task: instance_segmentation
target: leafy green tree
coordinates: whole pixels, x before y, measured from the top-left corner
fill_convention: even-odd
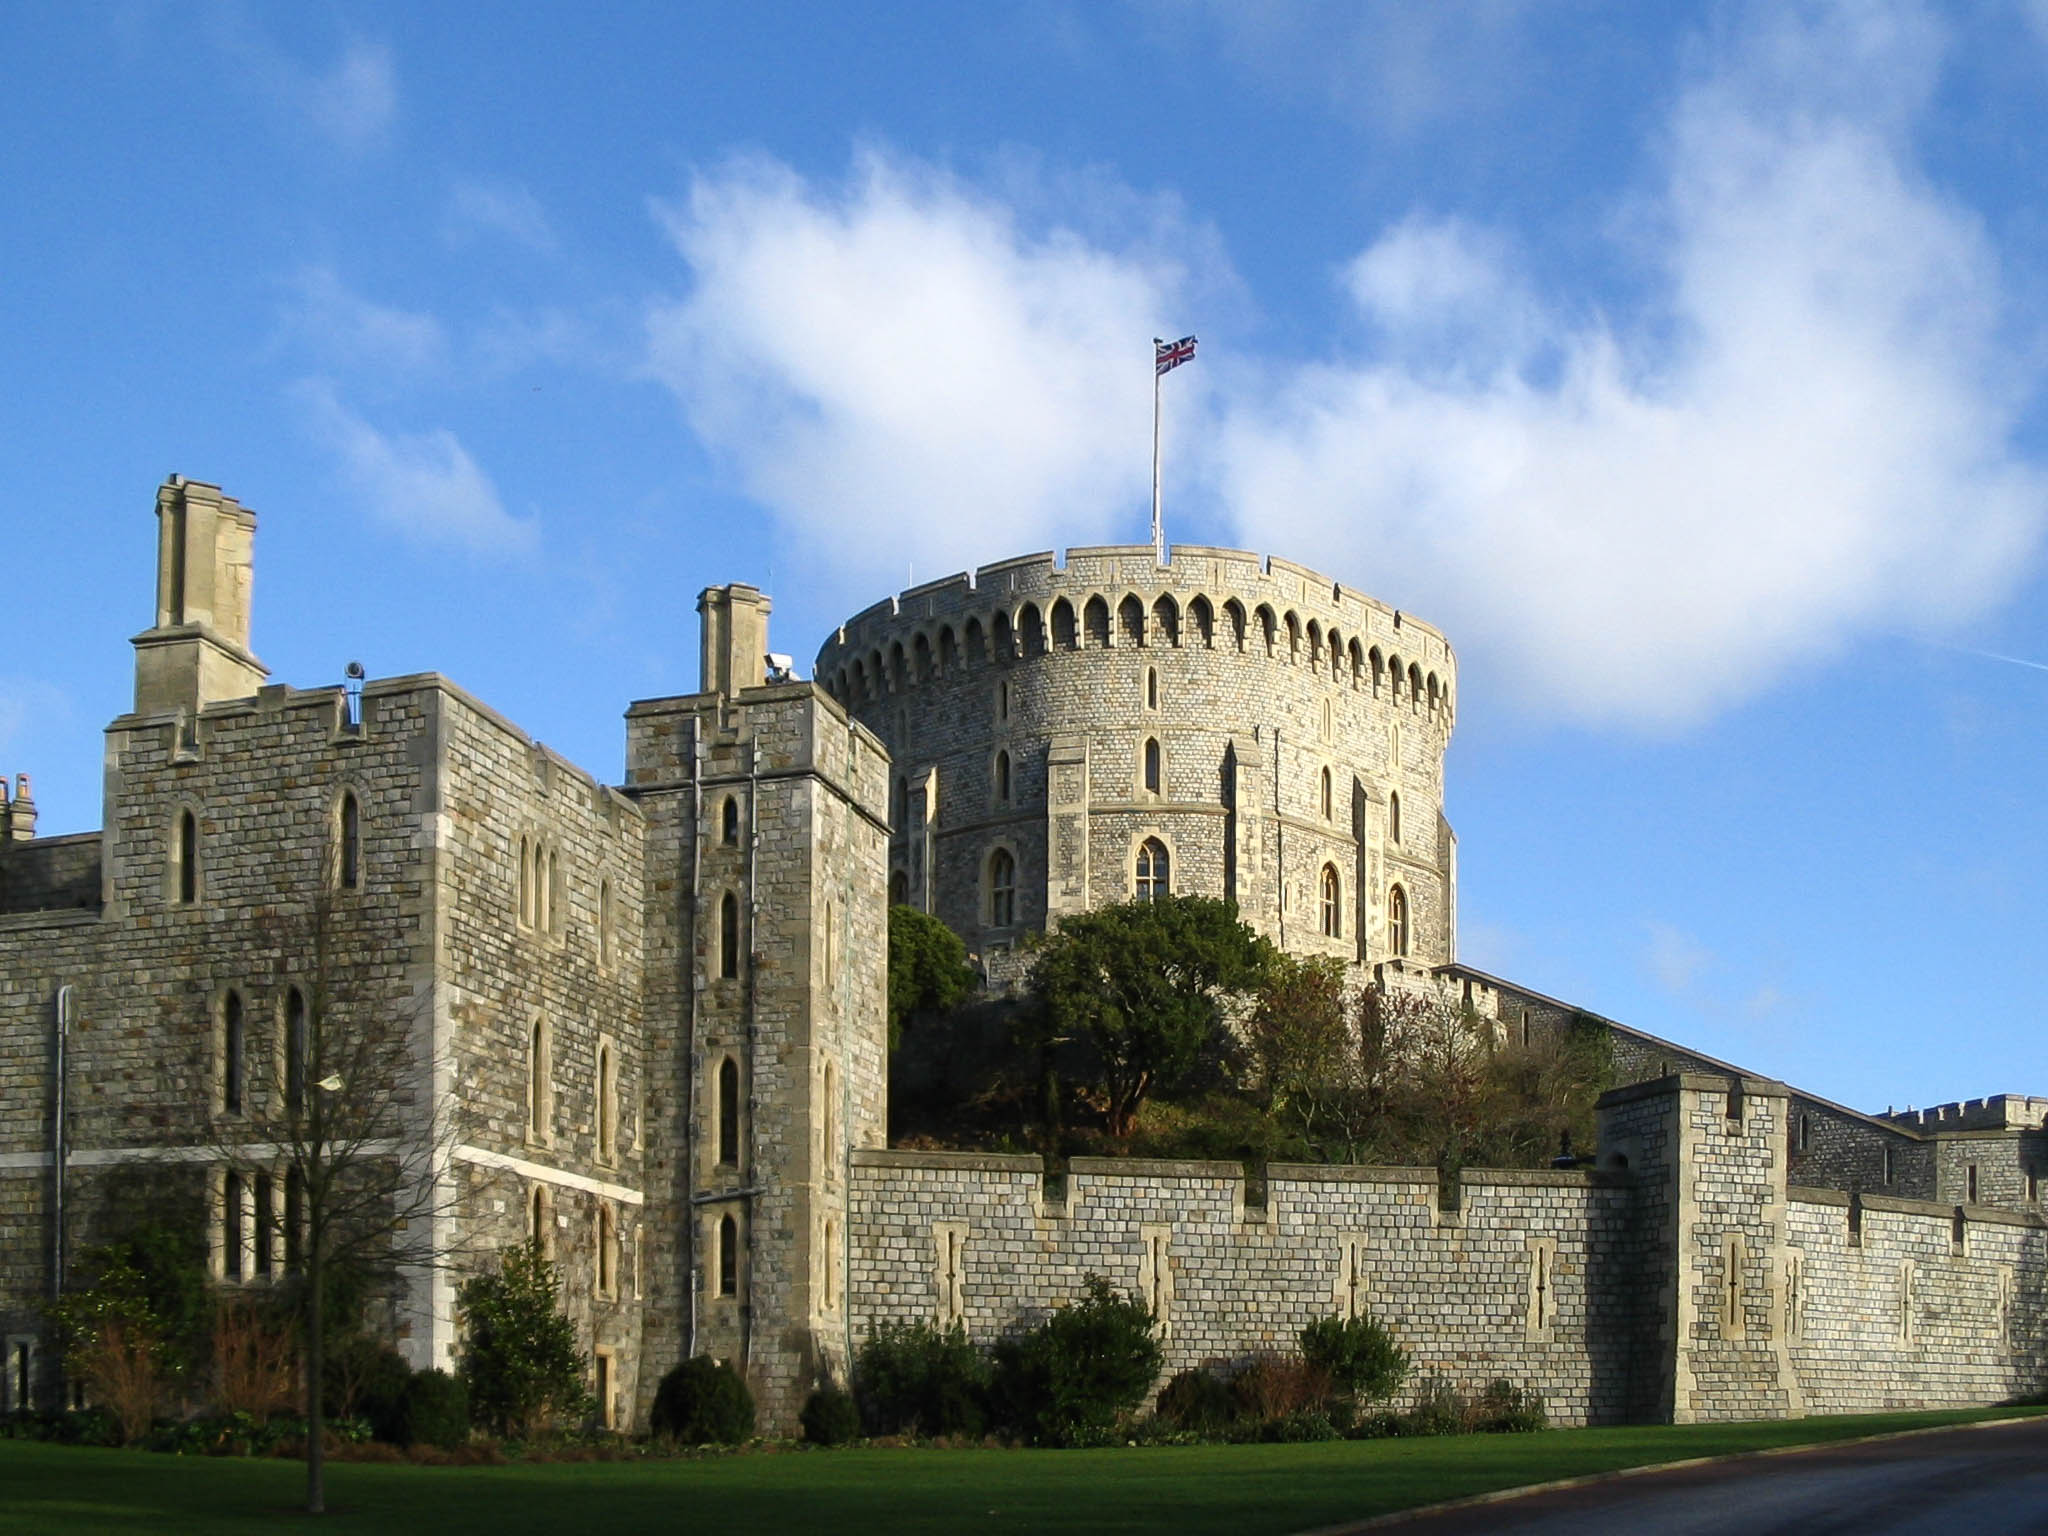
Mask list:
[[[1034,1444],[1064,1446],[1099,1444],[1147,1397],[1163,1361],[1154,1318],[1147,1307],[1114,1291],[1103,1278],[1090,1274],[1084,1299],[1061,1307],[1033,1331],[997,1342],[994,1352],[993,1398],[1004,1419],[1017,1434]]]
[[[1031,973],[1031,988],[1040,1005],[1040,1026],[1052,1039],[1085,1038],[1094,1048],[1110,1134],[1127,1138],[1136,1112],[1151,1092],[1176,1086],[1218,1039],[1227,1000],[1254,987],[1272,965],[1273,947],[1238,919],[1234,904],[1204,896],[1167,896],[1113,904],[1067,918],[1041,951]]]
[[[591,1408],[586,1386],[587,1358],[577,1349],[574,1325],[559,1309],[557,1272],[535,1241],[504,1251],[499,1272],[471,1277],[458,1290],[458,1308],[466,1329],[459,1373],[468,1390],[470,1411],[476,1421],[501,1434],[522,1436],[562,1418],[579,1418]]]
[[[897,903],[889,908],[888,1017],[891,1050],[898,1045],[903,1024],[915,1016],[945,1013],[959,1006],[971,994],[977,979],[960,938],[940,920],[909,906]]]
[[[1367,1403],[1391,1397],[1405,1379],[1409,1368],[1408,1358],[1385,1326],[1365,1314],[1347,1318],[1333,1315],[1315,1319],[1300,1332],[1302,1354],[1309,1364],[1325,1372],[1333,1385],[1345,1393]]]
[[[652,1407],[651,1426],[656,1434],[684,1445],[743,1443],[755,1433],[756,1412],[752,1394],[740,1372],[729,1363],[702,1354],[678,1364],[661,1378]]]

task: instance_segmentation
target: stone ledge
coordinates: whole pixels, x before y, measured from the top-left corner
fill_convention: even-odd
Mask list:
[[[851,1165],[856,1168],[929,1169],[947,1171],[1007,1172],[1043,1176],[1043,1160],[1036,1154],[1007,1154],[911,1149],[854,1149],[851,1154]]]
[[[1214,1161],[1077,1157],[1069,1160],[1068,1169],[1071,1174],[1100,1178],[1128,1177],[1132,1178],[1219,1179],[1243,1181],[1245,1175],[1243,1165],[1233,1161]]]
[[[1395,1165],[1309,1164],[1269,1163],[1266,1170],[1269,1187],[1284,1181],[1293,1184],[1342,1183],[1370,1183],[1409,1184],[1435,1186],[1439,1181],[1438,1171],[1431,1167]]]
[[[1460,1184],[1475,1186],[1532,1187],[1626,1187],[1631,1181],[1629,1175],[1619,1170],[1602,1170],[1591,1168],[1567,1169],[1465,1169],[1460,1172]]]
[[[1595,1107],[1606,1108],[1685,1090],[1725,1092],[1732,1081],[1739,1081],[1745,1096],[1785,1098],[1790,1094],[1789,1086],[1779,1081],[1746,1075],[1683,1071],[1660,1078],[1615,1088],[1601,1095]]]

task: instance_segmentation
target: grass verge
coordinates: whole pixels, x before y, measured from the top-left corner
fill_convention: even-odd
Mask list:
[[[515,1536],[592,1529],[722,1529],[948,1536],[961,1530],[1273,1536],[1513,1486],[1661,1462],[1843,1439],[2045,1410],[1996,1409],[1850,1416],[1720,1425],[1603,1428],[1530,1434],[1281,1445],[1125,1448],[1089,1451],[851,1449],[750,1454],[702,1459],[442,1469],[380,1464],[330,1465],[328,1531],[431,1531],[436,1536]],[[0,1529],[51,1534],[234,1532],[270,1529],[291,1515],[304,1481],[298,1463],[194,1458],[0,1441]]]

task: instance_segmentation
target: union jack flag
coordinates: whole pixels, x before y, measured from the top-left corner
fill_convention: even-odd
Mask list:
[[[1155,359],[1156,375],[1163,375],[1194,357],[1197,345],[1197,337],[1190,335],[1170,343],[1155,337]]]

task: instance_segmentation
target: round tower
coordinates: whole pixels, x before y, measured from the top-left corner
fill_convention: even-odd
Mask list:
[[[1024,933],[1104,902],[1167,891],[1229,897],[1253,926],[1290,951],[1365,963],[1445,964],[1455,951],[1455,840],[1442,812],[1442,764],[1456,705],[1456,660],[1441,632],[1329,577],[1280,559],[1216,548],[1176,547],[1165,565],[1144,545],[1026,556],[911,589],[850,618],[819,650],[814,676],[886,744],[893,757],[890,895],[944,919],[999,977]]]

